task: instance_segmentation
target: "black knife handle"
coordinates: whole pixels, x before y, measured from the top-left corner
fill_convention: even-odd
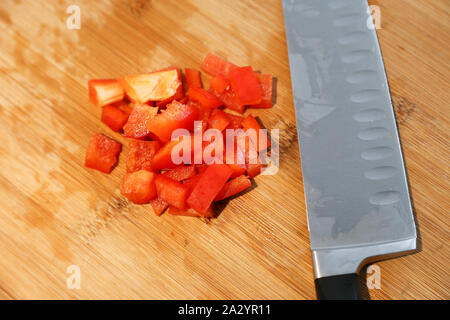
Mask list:
[[[346,274],[319,278],[315,280],[316,293],[319,300],[359,300],[361,299],[358,287],[358,275],[355,273],[351,274]]]

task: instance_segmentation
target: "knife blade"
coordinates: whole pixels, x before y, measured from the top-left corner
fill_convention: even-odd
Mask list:
[[[416,249],[416,230],[400,143],[386,75],[377,36],[366,0],[282,0],[301,159],[307,211],[308,225],[315,277],[316,292],[319,299],[359,299],[357,273],[368,260],[403,254]]]

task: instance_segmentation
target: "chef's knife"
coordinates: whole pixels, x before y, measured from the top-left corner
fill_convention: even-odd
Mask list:
[[[283,0],[283,6],[301,158],[317,298],[322,299],[359,299],[357,274],[361,266],[371,259],[403,254],[416,249],[416,231],[398,133],[383,62],[376,33],[366,0]]]

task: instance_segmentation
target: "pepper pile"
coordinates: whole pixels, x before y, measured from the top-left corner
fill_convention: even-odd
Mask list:
[[[238,194],[251,186],[251,179],[260,173],[263,167],[257,153],[252,158],[250,147],[254,146],[258,153],[270,147],[270,141],[252,115],[242,116],[222,111],[223,107],[242,114],[246,107],[257,108],[270,108],[272,104],[272,75],[256,73],[250,66],[240,67],[210,53],[203,60],[201,69],[212,77],[207,90],[203,88],[199,70],[185,68],[185,78],[188,89],[186,96],[181,70],[175,67],[170,67],[159,71],[114,79],[100,79],[90,80],[88,84],[90,100],[98,107],[103,107],[101,120],[115,132],[123,132],[123,136],[129,138],[130,149],[126,163],[126,173],[121,184],[121,194],[136,204],[150,203],[156,215],[160,215],[168,208],[168,214],[214,218],[212,203]],[[201,141],[200,160],[194,160],[196,148],[193,133],[203,135],[209,129],[214,129],[225,133],[226,129],[256,130],[257,134],[246,136],[246,144],[235,143],[230,157],[222,140],[223,162],[205,161],[203,152],[213,141]],[[86,153],[85,166],[108,174],[116,163],[121,147],[119,143],[99,133],[95,133],[92,137]],[[186,143],[186,134],[172,140],[172,133],[178,129],[185,129],[189,134],[192,153],[188,155],[189,163],[178,164],[174,163],[172,154],[181,144]]]

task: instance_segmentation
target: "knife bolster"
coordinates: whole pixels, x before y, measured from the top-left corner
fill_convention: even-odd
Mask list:
[[[318,300],[361,300],[358,287],[358,276],[355,272],[350,274],[346,274],[324,277],[315,279],[315,284],[317,296]]]

